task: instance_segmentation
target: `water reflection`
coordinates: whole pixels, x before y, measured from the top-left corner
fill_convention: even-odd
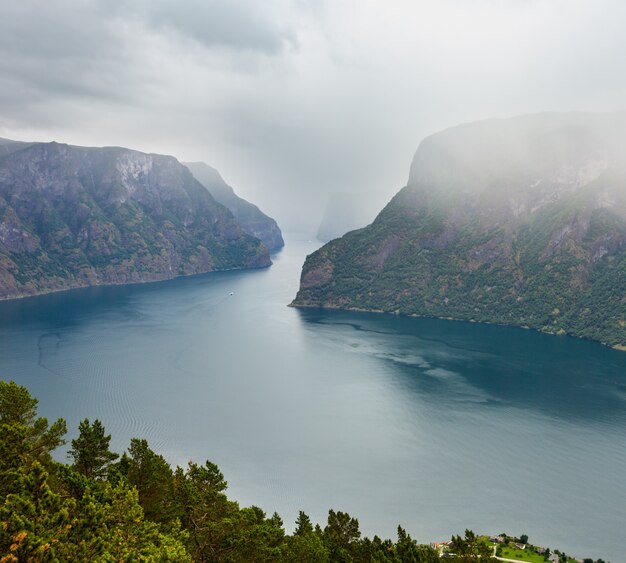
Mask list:
[[[595,343],[569,337],[558,337],[525,330],[472,323],[326,310],[303,309],[298,311],[302,321],[312,332],[325,335],[329,342],[344,347],[351,352],[371,355],[393,365],[398,378],[409,392],[434,396],[441,405],[457,404],[467,401],[525,409],[567,421],[593,421],[607,423],[624,423],[626,416],[626,354]]]

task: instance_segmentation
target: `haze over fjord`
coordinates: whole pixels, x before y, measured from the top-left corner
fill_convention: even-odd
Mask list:
[[[174,155],[183,161],[205,161],[217,168],[239,193],[275,217],[284,229],[303,228],[314,234],[329,196],[337,192],[359,192],[377,211],[406,181],[411,158],[422,137],[460,122],[541,111],[611,111],[625,108],[626,78],[623,72],[626,43],[622,30],[626,6],[616,0],[602,2],[554,0],[458,1],[325,2],[270,0],[261,4],[245,0],[176,2],[169,0],[109,3],[102,0],[59,0],[53,3],[38,1],[3,4],[0,22],[0,136],[20,140],[53,140],[81,145],[115,145]]]

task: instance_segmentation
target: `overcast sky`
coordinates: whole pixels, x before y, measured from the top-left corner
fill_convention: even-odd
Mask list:
[[[239,194],[254,201],[286,227],[317,222],[329,194],[337,191],[360,192],[379,207],[406,182],[412,156],[423,136],[460,122],[548,110],[626,110],[626,3],[622,0],[162,0],[0,0],[0,137],[27,140],[53,140],[83,145],[121,145],[145,151],[172,154],[183,160],[202,160],[216,167]]]

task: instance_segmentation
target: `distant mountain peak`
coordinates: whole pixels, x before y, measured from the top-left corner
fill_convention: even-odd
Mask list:
[[[282,234],[275,220],[265,214],[255,205],[236,195],[232,187],[226,183],[219,172],[214,168],[203,162],[195,162],[191,163],[184,163],[194,176],[211,194],[215,199],[230,210],[238,221],[245,232],[260,239],[272,251],[278,250],[284,246]]]

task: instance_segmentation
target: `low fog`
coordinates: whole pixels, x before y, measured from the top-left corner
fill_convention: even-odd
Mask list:
[[[203,161],[215,167],[236,191],[276,218],[284,230],[303,229],[314,237],[330,197],[344,192],[360,197],[364,216],[373,215],[407,180],[411,159],[422,137],[461,122],[543,111],[608,111],[624,109],[626,94],[626,37],[623,32],[626,4],[618,0],[523,0],[357,1],[268,0],[262,3],[243,0],[124,0],[112,3],[101,0],[31,0],[2,3],[0,10],[0,136],[18,140],[57,141],[90,146],[116,145],[174,155],[182,161]]]

